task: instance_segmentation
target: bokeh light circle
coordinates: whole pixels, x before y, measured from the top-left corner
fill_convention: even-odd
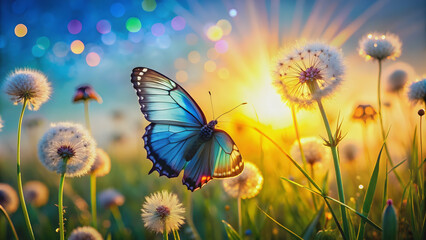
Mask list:
[[[223,40],[220,40],[215,43],[215,48],[217,52],[222,54],[227,52],[229,47],[227,41]]]
[[[91,67],[95,67],[95,66],[99,65],[100,61],[101,60],[99,55],[98,54],[94,52],[91,52],[87,54],[86,59],[87,64]]]
[[[113,3],[110,7],[110,11],[113,16],[117,18],[121,17],[123,16],[125,12],[125,8],[123,4],[118,2],[117,3]]]
[[[210,72],[214,72],[216,69],[216,63],[214,61],[208,60],[210,61],[205,62],[204,67],[205,71]]]
[[[47,50],[50,46],[50,41],[48,37],[44,36],[37,38],[36,44],[40,47],[38,48],[40,48],[44,50]]]
[[[171,40],[169,36],[165,34],[164,35],[157,37],[156,41],[158,46],[163,49],[165,49],[169,48],[171,44]]]
[[[165,28],[163,24],[161,23],[156,23],[151,27],[151,31],[153,35],[158,37],[159,36],[163,35],[165,32]]]
[[[14,31],[16,36],[19,37],[23,37],[27,34],[28,30],[26,26],[23,24],[18,24],[17,26],[16,24]]]
[[[74,19],[69,22],[67,26],[68,30],[71,34],[77,34],[81,32],[82,28],[82,23],[78,20]]]
[[[212,41],[217,41],[221,39],[223,35],[223,32],[221,28],[215,25],[214,25],[210,27],[209,27],[207,31],[207,37]]]
[[[188,75],[186,71],[182,70],[181,70],[177,72],[176,75],[176,80],[180,82],[186,82],[188,79]]]
[[[141,22],[138,18],[134,17],[129,18],[126,22],[126,27],[129,32],[138,32],[141,28]]]
[[[177,16],[172,19],[171,24],[172,28],[177,31],[183,30],[185,28],[186,22],[184,18],[180,16]]]
[[[41,46],[37,44],[33,46],[32,49],[32,54],[33,56],[38,58],[42,57],[45,53],[45,50],[39,47]]]
[[[223,36],[224,34],[225,36],[230,34],[232,30],[232,26],[230,22],[225,19],[222,19],[218,21],[216,25],[217,26],[221,28],[223,32]]]
[[[102,42],[106,45],[113,45],[115,43],[116,39],[116,34],[114,32],[110,32],[106,34],[103,34],[101,37]]]
[[[142,3],[142,9],[147,12],[151,12],[155,10],[157,6],[157,4],[155,0],[143,0]]]
[[[230,9],[229,11],[229,15],[232,17],[236,17],[237,15],[237,10],[235,9]]]
[[[69,50],[68,45],[66,43],[62,42],[57,42],[53,47],[53,52],[55,55],[56,56],[61,58],[66,56],[68,54]]]
[[[102,34],[106,34],[110,32],[111,30],[111,25],[109,21],[107,20],[101,20],[97,22],[96,27],[97,31]]]
[[[83,42],[79,40],[74,40],[71,44],[70,48],[73,53],[76,54],[81,54],[84,50],[85,47]]]
[[[195,51],[191,51],[188,55],[188,60],[192,63],[194,64],[199,62],[201,58],[200,54],[198,53],[200,52]]]

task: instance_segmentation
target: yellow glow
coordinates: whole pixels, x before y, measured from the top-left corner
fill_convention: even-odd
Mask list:
[[[76,40],[72,42],[70,47],[72,52],[75,54],[81,54],[84,50],[85,47],[83,42],[79,40]]]
[[[210,72],[214,72],[216,69],[216,63],[214,61],[208,60],[210,61],[205,62],[204,67],[205,71]]]
[[[368,38],[371,39],[372,38],[372,34],[368,34]]]
[[[188,55],[188,60],[192,63],[194,64],[199,62],[201,57],[200,58],[200,54],[196,51],[191,51]]]
[[[19,37],[23,37],[27,34],[27,30],[28,31],[26,26],[23,24],[20,24],[16,25],[16,26],[14,31],[16,36]]]
[[[383,36],[380,38],[385,39],[385,35],[381,35]]]
[[[217,41],[221,39],[223,35],[223,32],[221,28],[215,25],[213,26],[211,26],[207,31],[207,37],[212,41]]]
[[[224,68],[222,68],[218,70],[218,74],[219,78],[224,79],[230,78],[229,77],[229,73],[228,69]]]
[[[222,19],[218,21],[216,25],[217,26],[222,29],[224,37],[225,36],[230,34],[232,30],[232,26],[230,22],[224,19]]]

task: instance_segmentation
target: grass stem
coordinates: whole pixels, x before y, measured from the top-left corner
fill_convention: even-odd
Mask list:
[[[4,215],[8,222],[12,230],[14,236],[16,240],[18,240],[19,239],[16,231],[12,221],[11,220],[8,214],[1,204],[0,205],[0,210]]]
[[[96,195],[96,179],[97,179],[95,174],[91,174],[90,177],[90,191],[91,207],[92,225],[96,230],[97,227],[97,214]]]
[[[65,170],[61,175],[59,188],[58,195],[58,205],[59,221],[60,239],[60,240],[64,240],[65,239],[64,234],[64,219],[63,214],[64,216],[63,203],[63,195],[65,176]]]

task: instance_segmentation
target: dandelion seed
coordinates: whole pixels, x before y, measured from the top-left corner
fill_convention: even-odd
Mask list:
[[[362,38],[359,42],[359,54],[367,60],[373,59],[378,60],[390,59],[394,60],[401,55],[401,50],[402,44],[398,36],[393,34],[389,33],[384,34],[375,32],[368,35]]]
[[[365,123],[367,123],[368,120],[372,120],[374,121],[377,114],[374,108],[369,104],[363,105],[361,104],[356,107],[352,116],[352,118],[357,120],[361,120]]]
[[[172,193],[165,191],[152,193],[150,196],[145,198],[145,202],[142,207],[142,218],[144,222],[144,226],[149,229],[158,233],[163,233],[165,224],[167,233],[173,231],[178,230],[184,222],[184,216],[185,210],[176,195]]]
[[[412,83],[409,87],[408,96],[409,100],[415,103],[421,102],[424,103],[426,102],[426,78],[420,81]]]
[[[45,184],[41,182],[37,181],[29,181],[23,186],[24,196],[25,196],[25,200],[33,205],[33,206],[38,207],[44,206],[48,201],[49,199],[49,191]]]
[[[108,209],[114,206],[121,206],[124,204],[125,200],[124,196],[120,193],[117,191],[113,189],[107,189],[98,194],[100,195],[97,197],[99,198],[100,206],[103,208]]]
[[[317,163],[325,161],[329,156],[328,149],[324,146],[324,142],[320,139],[315,137],[310,137],[306,138],[302,138],[301,141],[302,147],[305,157],[307,163],[311,165],[313,165]],[[296,160],[302,162],[302,157],[301,155],[299,146],[297,141],[295,141],[291,148],[290,152],[292,157]]]
[[[307,108],[320,99],[332,94],[337,87],[341,84],[344,72],[343,60],[341,52],[335,48],[321,43],[310,43],[303,46],[295,48],[280,55],[277,61],[273,76],[273,83],[281,95],[283,100],[300,108]]]
[[[85,85],[78,87],[74,96],[73,101],[74,102],[85,101],[90,100],[94,100],[98,102],[98,103],[102,103],[102,99],[98,93],[94,90],[92,86],[88,85]]]
[[[0,183],[0,205],[5,209],[7,213],[11,214],[15,212],[18,208],[19,204],[19,201],[18,196],[16,192],[10,185],[2,183]]]
[[[225,179],[222,181],[225,192],[230,196],[234,198],[248,199],[254,197],[259,194],[263,186],[263,177],[259,169],[254,164],[249,162],[245,162],[244,170],[241,174],[235,177]]]
[[[69,240],[103,240],[103,238],[101,234],[95,229],[91,227],[87,226],[83,226],[85,227],[79,227],[73,230],[70,235],[68,239]]]
[[[45,102],[49,99],[51,93],[51,89],[50,84],[47,80],[46,76],[40,72],[34,70],[28,69],[17,69],[11,74],[7,77],[3,86],[5,93],[9,95],[12,101],[15,105],[19,103],[24,103],[25,98],[28,102],[28,109],[36,111]]]
[[[46,168],[59,174],[65,173],[66,177],[73,177],[85,175],[90,169],[96,157],[96,146],[95,142],[88,132],[79,124],[69,123],[64,122],[62,123],[52,124],[50,129],[43,136],[39,143],[39,159]]]
[[[395,70],[389,77],[387,83],[387,89],[389,92],[393,92],[396,93],[402,90],[407,82],[408,81],[408,77],[407,72],[406,72],[402,70]]]
[[[97,177],[101,177],[106,175],[110,172],[111,168],[111,162],[110,158],[106,152],[102,149],[98,148],[96,150],[96,157],[94,162],[91,168],[90,173],[91,174],[93,174]]]

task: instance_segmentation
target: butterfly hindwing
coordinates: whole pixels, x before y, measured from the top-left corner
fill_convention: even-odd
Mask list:
[[[214,133],[211,139],[200,146],[197,152],[194,156],[188,163],[184,170],[183,183],[187,186],[189,190],[193,191],[201,187],[213,178],[224,178],[236,176],[242,172],[244,165],[240,152],[234,142],[228,134],[224,131],[215,129]]]
[[[189,147],[196,141],[200,129],[191,127],[185,127],[152,123],[146,127],[146,131],[143,137],[145,144],[145,148],[147,152],[147,157],[153,162],[153,166],[150,172],[157,171],[160,175],[164,175],[170,178],[177,177],[184,167],[186,162],[184,155]]]
[[[141,67],[132,69],[131,80],[138,96],[142,112],[147,120],[153,123],[195,127],[200,127],[206,124],[206,119],[201,109],[188,93],[174,81],[159,73],[151,69]]]

